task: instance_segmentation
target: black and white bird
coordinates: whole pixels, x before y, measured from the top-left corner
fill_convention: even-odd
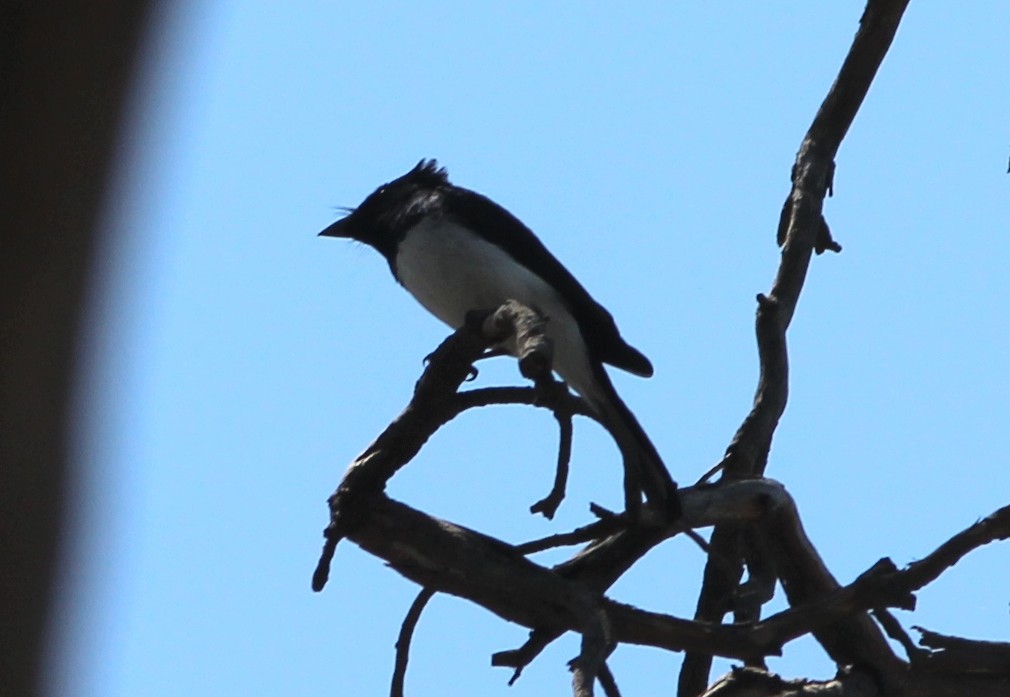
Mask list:
[[[613,318],[520,220],[485,196],[449,183],[446,171],[433,160],[423,160],[408,173],[378,188],[350,213],[321,232],[322,236],[348,238],[372,246],[385,257],[395,279],[435,316],[453,328],[459,328],[470,310],[492,310],[512,298],[547,317],[547,333],[554,343],[554,369],[567,384],[583,397],[615,436],[624,459],[627,479],[642,491],[626,492],[628,510],[636,516],[642,493],[672,519],[680,516],[676,486],[647,434],[618,395],[602,365],[606,363],[646,378],[654,373],[650,361],[622,338]]]

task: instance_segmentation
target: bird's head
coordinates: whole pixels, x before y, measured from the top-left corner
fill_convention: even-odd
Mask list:
[[[322,236],[352,239],[374,247],[387,256],[393,254],[397,243],[402,235],[422,217],[438,207],[441,189],[449,186],[446,170],[439,167],[434,159],[420,161],[412,170],[402,176],[379,187],[355,208],[346,209],[348,214],[318,234]]]

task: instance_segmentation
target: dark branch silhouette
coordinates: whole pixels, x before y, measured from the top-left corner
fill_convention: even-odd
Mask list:
[[[434,595],[435,591],[429,588],[423,588],[410,606],[402,624],[400,633],[395,646],[396,656],[390,690],[391,697],[403,697],[405,676],[409,658],[409,649],[415,627],[425,606]]]
[[[772,440],[788,399],[788,366],[786,336],[804,283],[812,254],[842,248],[833,241],[822,211],[824,198],[832,192],[836,154],[897,31],[907,0],[869,0],[860,21],[860,27],[837,78],[804,137],[792,169],[792,188],[783,206],[776,240],[781,248],[781,262],[769,295],[759,295],[756,327],[760,364],[759,382],[752,409],[732,439],[721,464],[726,478],[763,476]],[[737,560],[730,572],[710,563],[706,568],[695,616],[696,620],[718,622],[733,608],[730,601],[742,576],[744,555],[740,529],[728,527],[715,530],[711,542],[713,555]],[[883,672],[892,661],[885,641],[870,621],[862,621],[847,649],[831,639],[825,647],[837,662],[864,662]],[[705,690],[711,668],[711,657],[700,653],[688,653],[682,666],[678,692],[681,697],[692,697]],[[802,602],[804,595],[790,598],[790,602]],[[835,585],[833,579],[823,587],[824,591]],[[783,581],[788,596],[790,587]]]

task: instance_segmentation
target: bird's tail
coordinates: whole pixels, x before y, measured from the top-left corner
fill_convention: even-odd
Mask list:
[[[634,514],[640,507],[643,492],[648,501],[665,512],[668,519],[674,520],[680,517],[681,513],[677,487],[654,445],[637,419],[617,393],[602,365],[596,364],[594,372],[595,381],[594,389],[588,394],[583,394],[616,440],[624,461],[625,476],[624,481],[626,506],[629,513]]]

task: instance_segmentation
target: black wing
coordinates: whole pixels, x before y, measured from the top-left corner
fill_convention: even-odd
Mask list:
[[[650,377],[653,373],[651,362],[639,351],[627,343],[622,337],[611,314],[591,296],[581,284],[543,244],[527,226],[501,206],[481,194],[451,185],[441,189],[443,212],[471,229],[479,230],[490,241],[501,248],[522,264],[553,285],[560,293],[579,324],[591,355],[598,360],[644,377]]]

